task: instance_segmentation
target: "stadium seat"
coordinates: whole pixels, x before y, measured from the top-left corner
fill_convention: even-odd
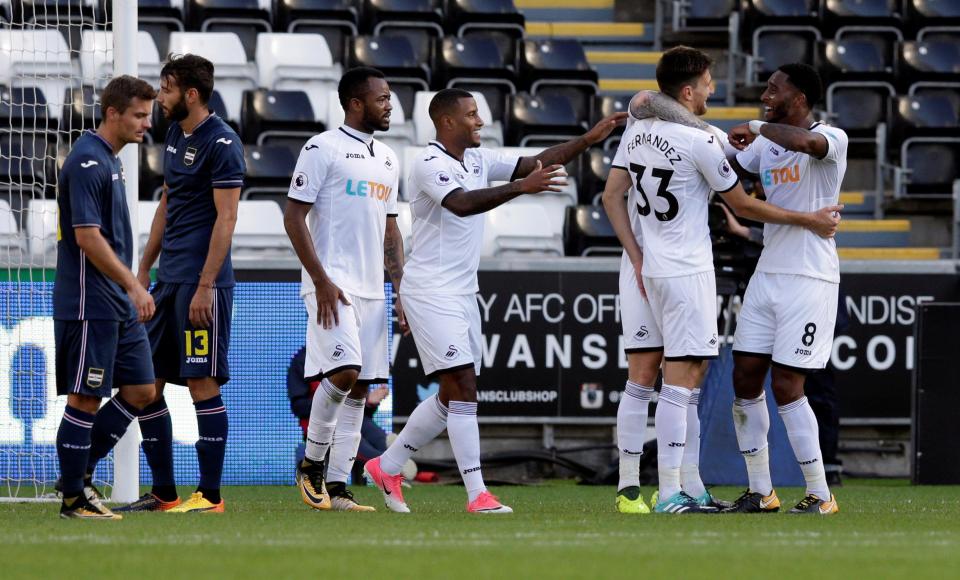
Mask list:
[[[0,188],[11,187],[15,189],[22,185],[29,191],[42,194],[43,188],[54,183],[55,177],[48,167],[49,161],[48,157],[51,146],[47,141],[46,136],[40,133],[17,133],[0,133]]]
[[[436,93],[435,91],[422,91],[416,93],[412,120],[415,133],[413,143],[424,146],[436,137],[435,127],[429,116],[429,104]],[[500,146],[504,144],[502,123],[499,119],[494,119],[489,106],[483,94],[478,92],[472,92],[478,108],[478,113],[485,124],[481,130],[481,140],[484,146]]]
[[[81,30],[93,28],[97,24],[97,20],[103,21],[103,16],[98,17],[99,7],[101,3],[96,0],[14,0],[13,4],[14,12],[14,22],[27,24],[27,28],[42,29],[60,34],[71,51],[77,51],[81,44]]]
[[[506,63],[515,67],[518,61],[518,46],[525,34],[525,17],[518,12],[512,0],[448,0],[445,24],[448,33],[464,38],[473,37],[490,39],[497,43]]]
[[[960,98],[954,91],[945,91],[940,93],[927,92],[926,94],[896,97],[893,102],[893,128],[895,144],[908,137],[931,136],[947,136],[956,135],[960,129]]]
[[[895,93],[893,86],[887,83],[877,82],[841,82],[831,84],[827,90],[826,105],[831,124],[845,130],[851,139],[862,138],[875,139],[877,126],[882,123],[887,123],[889,114],[888,105],[889,100]]]
[[[196,54],[207,58],[214,64],[216,72],[215,86],[224,101],[228,118],[234,121],[239,121],[242,94],[244,90],[257,88],[257,68],[247,62],[244,50],[240,41],[236,34],[227,32],[209,32],[205,33],[187,32],[173,32],[170,38],[170,52],[177,54]]]
[[[11,87],[19,87],[27,84],[36,86],[47,96],[48,116],[57,120],[62,111],[62,103],[50,102],[50,98],[57,99],[69,87],[79,86],[79,70],[75,63],[71,61],[67,44],[63,37],[55,30],[41,29],[20,30],[16,29],[0,29],[0,85]]]
[[[28,205],[26,231],[30,253],[33,257],[33,263],[52,264],[56,263],[58,219],[58,211],[56,199],[31,199]]]
[[[22,219],[22,214],[13,210],[6,199],[0,199],[0,263],[11,264],[18,264],[23,262],[27,251],[26,241],[18,224]]]
[[[514,93],[516,76],[512,63],[506,63],[498,45],[493,39],[484,37],[471,37],[465,38],[447,37],[438,41],[439,47],[437,56],[438,84],[448,87],[458,86],[464,82],[482,82],[494,84],[506,84]]]
[[[375,37],[398,36],[408,40],[418,61],[432,69],[434,47],[436,40],[443,37],[441,2],[434,0],[363,0],[363,11],[364,31]]]
[[[190,0],[187,12],[189,19],[188,27],[192,30],[199,30],[203,32],[227,32],[236,34],[243,46],[248,61],[254,60],[257,35],[264,32],[272,32],[272,0]]]
[[[603,208],[598,206],[580,206],[568,207],[564,228],[565,252],[567,256],[614,255],[620,255],[623,249]]]
[[[776,69],[785,64],[799,62],[813,64],[817,45],[821,38],[818,30],[810,27],[795,27],[765,26],[754,31],[752,56],[754,64],[753,76],[756,81],[764,82]]]
[[[49,120],[50,107],[43,90],[33,87],[19,87],[9,88],[5,86],[0,86],[0,127],[11,127],[21,131],[45,133],[55,128],[54,122]],[[56,134],[48,134],[48,138],[56,138]],[[57,117],[63,112],[58,108]]]
[[[293,90],[277,91],[266,89],[244,92],[241,114],[241,135],[245,143],[255,143],[259,145],[279,145],[298,151],[311,136],[324,130],[324,124],[317,119],[306,92]]]
[[[564,97],[556,95],[546,95],[534,96],[527,93],[520,93],[510,97],[508,102],[507,143],[522,146],[530,146],[567,140],[583,133],[584,127],[580,124],[571,102]]]
[[[139,196],[141,200],[159,200],[162,193],[162,188],[164,181],[163,169],[165,149],[163,143],[140,146],[140,173]]]
[[[563,243],[558,231],[556,234],[550,221],[543,219],[544,215],[542,207],[538,204],[525,201],[514,200],[485,213],[484,235],[481,250],[481,257],[494,257],[563,256]]]
[[[842,27],[849,26],[898,25],[902,16],[900,8],[901,0],[823,0],[821,16],[823,23],[828,30],[835,30]]]
[[[413,110],[415,93],[421,90],[428,90],[431,72],[424,63],[419,60],[410,41],[404,36],[361,36],[350,39],[348,48],[350,66],[369,66],[381,70],[386,76],[392,91],[396,93],[405,110]]]
[[[100,92],[90,85],[84,85],[78,89],[68,89],[63,99],[63,111],[61,115],[60,130],[70,132],[72,138],[76,138],[82,131],[97,128],[102,118],[102,113],[99,102]]]
[[[857,79],[882,80],[893,80],[893,66],[894,62],[893,43],[887,43],[882,36],[868,35],[859,35],[855,37],[849,36],[839,40],[833,39],[823,41],[820,60],[822,74],[828,81],[834,79],[853,80]]]
[[[147,32],[152,38],[160,56],[165,59],[169,52],[169,39],[171,32],[184,32],[184,11],[183,0],[138,0],[138,26],[139,30]]]
[[[911,32],[930,26],[960,26],[960,4],[954,0],[905,0],[905,18],[908,23]]]
[[[580,198],[580,203],[598,205],[605,186],[615,153],[592,147],[582,159]]]
[[[285,210],[288,198],[286,191],[278,190],[274,191],[265,191],[250,190],[246,191],[241,194],[241,201],[268,201],[274,203],[280,207],[281,211]]]
[[[947,199],[952,195],[953,183],[960,178],[960,143],[955,139],[945,142],[938,142],[932,138],[907,139],[901,147],[901,164],[908,172],[908,181],[905,189],[908,195],[928,196],[932,195]]]
[[[257,63],[260,73],[260,85],[265,88],[276,90],[304,90],[310,99],[312,108],[316,112],[327,111],[327,101],[330,90],[335,90],[342,74],[342,65],[333,62],[331,54],[323,35],[308,33],[271,33],[258,35],[257,54]]]
[[[809,25],[819,25],[819,6],[820,0],[747,0],[744,4],[744,25],[743,30],[753,30],[762,26]]]
[[[349,0],[278,0],[276,4],[276,31],[281,32],[314,33],[322,35],[325,39],[334,62],[342,64],[345,62],[345,51],[347,39],[358,35],[359,14],[356,2]]]
[[[296,165],[296,155],[285,147],[263,146],[248,146],[244,146],[244,158],[246,166],[246,171],[244,179],[244,193],[248,195],[251,190],[262,191],[287,191]]]
[[[562,95],[570,99],[578,121],[587,123],[592,115],[594,97],[599,90],[597,73],[590,65],[580,42],[573,39],[526,40],[520,60],[519,76],[522,81],[521,85],[534,95],[544,94]]]
[[[82,82],[86,85],[91,85],[100,90],[113,78],[113,31],[106,31],[84,30],[82,36],[80,59]],[[155,87],[159,86],[161,65],[160,60],[160,55],[152,37],[148,32],[138,31],[137,40],[138,72],[137,76],[149,82]]]
[[[960,37],[951,38],[940,38],[936,40],[921,40],[904,42],[901,46],[901,78],[906,84],[924,80],[933,81],[955,81],[960,71]]]
[[[232,255],[241,258],[261,259],[292,257],[294,254],[283,224],[283,214],[278,204],[272,201],[263,201],[249,200],[240,202],[232,244]]]

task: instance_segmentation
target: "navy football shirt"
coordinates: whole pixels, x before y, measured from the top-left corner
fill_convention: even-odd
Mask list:
[[[122,262],[129,268],[132,262],[132,231],[126,199],[121,162],[113,153],[111,145],[94,132],[86,132],[79,138],[66,158],[59,177],[58,204],[58,246],[57,267],[53,294],[54,318],[62,320],[125,320],[135,316],[133,306],[123,288],[96,268],[77,244],[74,227],[96,226]]]
[[[167,186],[166,226],[163,235],[158,275],[158,279],[165,282],[197,284],[207,256],[212,232],[217,215],[213,194],[214,189],[230,189],[242,186],[245,168],[242,143],[236,133],[218,115],[212,114],[195,127],[192,134],[185,136],[178,122],[170,125],[165,142],[164,167],[164,180]],[[228,253],[215,281],[216,287],[229,287],[235,285],[231,259]]]

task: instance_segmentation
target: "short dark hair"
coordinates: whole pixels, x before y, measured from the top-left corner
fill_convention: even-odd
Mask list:
[[[461,99],[468,98],[474,98],[471,93],[465,90],[456,88],[447,88],[437,92],[430,102],[428,111],[431,119],[435,124],[439,119],[439,117],[450,112],[458,104]]]
[[[683,86],[696,84],[698,78],[713,65],[713,61],[705,52],[686,46],[677,46],[663,53],[656,69],[656,78],[660,91],[672,97],[677,98]]]
[[[108,83],[101,93],[100,102],[101,111],[105,114],[108,108],[112,107],[120,113],[124,113],[135,97],[145,101],[155,99],[157,95],[156,91],[147,81],[128,75],[122,75],[114,78]]]
[[[338,96],[341,105],[345,112],[351,99],[362,99],[368,88],[368,82],[370,78],[375,78],[384,79],[385,75],[380,70],[370,67],[355,67],[345,72],[341,78],[338,85]]]
[[[819,74],[815,68],[805,63],[792,63],[780,66],[777,70],[785,74],[788,78],[789,82],[801,92],[805,97],[809,108],[812,109],[815,105],[819,103],[823,95],[823,88],[822,81]]]
[[[161,71],[161,78],[168,77],[174,78],[179,88],[184,92],[191,88],[196,90],[203,105],[208,103],[212,94],[214,86],[214,66],[212,62],[201,56],[193,54],[176,55],[170,54]]]

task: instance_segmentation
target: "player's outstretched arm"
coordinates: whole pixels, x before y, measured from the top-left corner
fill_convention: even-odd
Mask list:
[[[826,137],[822,134],[800,127],[778,123],[768,123],[760,121],[751,121],[733,127],[728,134],[729,143],[739,150],[743,150],[755,139],[756,135],[761,135],[773,142],[788,150],[808,154],[820,160],[827,155],[829,146]]]
[[[145,245],[140,263],[138,267],[137,279],[144,288],[148,289],[150,285],[150,271],[160,254],[163,232],[165,228],[166,220],[167,196],[167,186],[164,184],[160,201],[152,221],[148,239]]]
[[[721,195],[737,216],[766,223],[800,226],[810,230],[824,238],[833,238],[841,219],[839,213],[843,209],[842,205],[829,206],[813,212],[794,212],[756,199],[747,195],[739,182],[733,189]]]
[[[638,120],[652,117],[656,117],[666,121],[704,130],[709,130],[709,125],[691,112],[670,96],[654,91],[645,90],[637,93],[631,100],[628,108],[631,116]]]
[[[643,258],[642,249],[637,242],[630,224],[626,199],[624,195],[631,185],[631,176],[626,170],[619,167],[611,167],[602,196],[603,206],[619,240],[633,265],[637,278],[637,282],[643,296],[646,296],[641,277]]]
[[[521,195],[545,192],[561,192],[558,188],[566,185],[565,176],[562,165],[552,165],[544,168],[539,161],[533,158],[522,158],[521,162],[525,159],[533,159],[533,171],[520,180],[510,182],[500,186],[468,191],[459,188],[449,193],[443,198],[442,206],[461,218],[481,213],[488,211]]]
[[[340,289],[330,280],[318,258],[305,219],[314,204],[289,198],[284,213],[284,227],[296,253],[311,279],[316,290],[316,296],[318,308],[317,315],[317,323],[327,330],[339,324],[339,318],[337,302],[349,305],[349,301]]]
[[[593,145],[600,143],[608,137],[616,127],[625,125],[628,113],[614,113],[604,118],[582,136],[546,149],[535,156],[521,158],[514,173],[513,179],[525,177],[535,170],[538,161],[543,167],[559,164],[563,165],[581,154]]]
[[[155,309],[153,298],[141,285],[130,269],[120,261],[113,249],[104,238],[100,231],[99,226],[75,227],[75,237],[79,247],[98,270],[124,288],[131,300],[141,322],[145,322],[153,316]]]
[[[387,216],[384,240],[384,268],[389,274],[395,295],[394,306],[397,313],[398,321],[401,331],[405,334],[409,331],[398,292],[402,279],[404,263],[404,252],[402,235],[397,224],[397,218]]]

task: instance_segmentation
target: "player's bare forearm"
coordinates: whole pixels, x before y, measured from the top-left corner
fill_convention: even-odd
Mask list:
[[[144,247],[143,253],[139,267],[140,272],[148,273],[159,256],[161,249],[163,232],[165,228],[167,201],[166,190],[164,187],[164,191],[152,221],[148,239]]]
[[[395,289],[399,288],[402,280],[404,261],[403,239],[395,217],[387,217],[386,228],[384,240],[384,266],[389,275],[392,284]]]
[[[630,186],[630,177],[628,172],[614,166],[610,171],[602,197],[603,206],[619,240],[633,263],[642,259],[642,250],[637,242],[630,224],[627,204],[624,194]]]
[[[804,128],[780,123],[764,123],[760,129],[760,134],[775,143],[790,151],[801,152],[822,159],[828,152],[827,140],[823,135]]]
[[[515,177],[524,177],[534,170],[538,159],[544,167],[557,164],[563,165],[581,154],[589,148],[592,144],[584,137],[582,136],[546,149],[537,155],[532,157],[526,157],[522,158],[518,167]]]
[[[232,188],[230,189],[214,189],[213,195],[217,213],[217,217],[212,230],[207,256],[201,273],[199,282],[201,286],[212,287],[229,252],[236,224],[240,192],[240,188]]]
[[[746,194],[739,184],[732,191],[721,195],[738,217],[760,222],[783,225],[795,225],[807,228],[810,224],[809,214],[787,210],[775,205],[761,201]]]
[[[99,227],[81,227],[74,230],[78,246],[99,271],[128,291],[139,286],[137,280],[130,268],[121,262],[113,249],[106,240],[101,233]]]
[[[284,212],[284,224],[285,230],[298,257],[311,279],[317,286],[319,282],[329,279],[316,253],[305,219],[311,208],[311,204],[289,199]]]
[[[491,210],[523,194],[520,181],[514,181],[503,185],[476,190],[467,191],[459,189],[447,195],[443,200],[442,206],[461,218],[481,213]]]
[[[629,107],[631,116],[637,119],[656,117],[666,121],[704,130],[708,130],[708,124],[683,106],[679,102],[667,95],[654,91],[640,91],[631,100]]]

